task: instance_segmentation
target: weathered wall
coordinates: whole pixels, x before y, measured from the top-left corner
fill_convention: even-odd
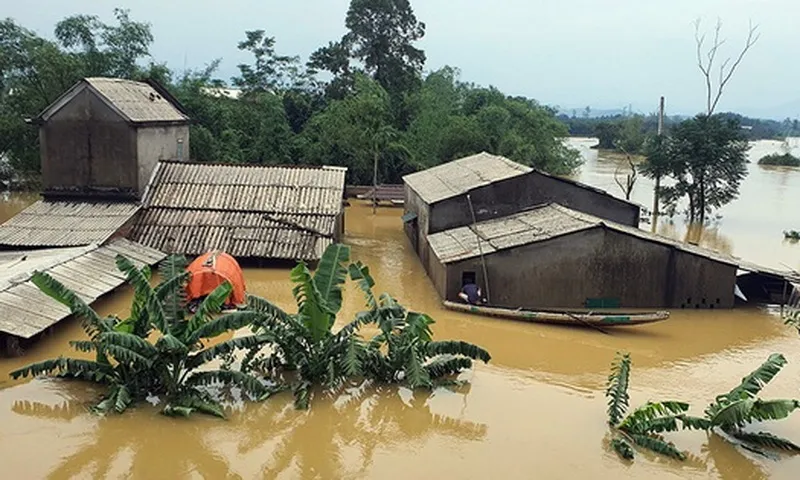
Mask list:
[[[527,208],[553,202],[575,210],[626,225],[638,226],[640,213],[638,207],[605,194],[536,172],[507,179],[475,189],[469,193],[477,222],[508,216]],[[466,195],[461,195],[432,205],[429,234],[472,224],[472,214]]]
[[[430,210],[430,206],[421,199],[418,194],[411,189],[407,184],[404,188],[404,213],[413,212],[417,214],[417,220],[404,223],[404,231],[411,242],[423,265],[427,268],[428,248],[427,235],[429,226]]]
[[[135,162],[137,148],[134,130],[99,98],[89,90],[84,90],[51,117],[47,123],[40,128],[43,188],[45,193],[92,192],[104,192],[130,194],[139,188]]]
[[[138,169],[139,193],[142,194],[159,160],[178,160],[181,153],[182,160],[188,160],[189,144],[189,127],[185,125],[169,125],[167,126],[159,126],[138,128],[137,135]],[[178,146],[182,141],[182,147]]]
[[[701,309],[725,309],[734,307],[734,286],[736,282],[737,267],[720,263],[681,251],[676,251],[674,258],[674,279],[672,300],[670,306],[674,308]]]
[[[736,268],[726,266],[676,250],[671,247],[598,227],[593,229],[485,256],[489,280],[490,303],[497,305],[534,308],[583,308],[588,298],[617,298],[622,308],[657,308],[680,307],[676,300],[683,296],[705,298],[709,302],[721,301],[715,308],[730,308]],[[448,265],[444,288],[439,286],[439,280],[434,279],[437,290],[446,299],[457,301],[463,272],[475,272],[481,286],[485,286],[480,257]]]

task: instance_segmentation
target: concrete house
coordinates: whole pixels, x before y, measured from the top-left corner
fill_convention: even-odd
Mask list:
[[[164,90],[155,83],[145,83],[113,78],[85,78],[72,87],[31,122],[39,126],[43,189],[44,195],[102,195],[118,198],[141,199],[157,161],[189,158],[189,118],[181,106]]]
[[[547,204],[508,216],[442,231],[429,236],[431,256],[426,267],[436,289],[444,300],[458,301],[457,295],[465,281],[476,281],[488,291],[490,304],[498,306],[532,308],[634,308],[723,309],[733,307],[739,259],[656,235],[631,226],[609,221],[556,204]]]
[[[429,235],[478,222],[503,217],[534,206],[552,202],[614,222],[634,227],[639,226],[640,206],[615,197],[601,190],[573,181],[553,176],[514,162],[506,158],[485,153],[480,154],[456,160],[405,176],[405,213],[403,217],[406,233],[424,265],[427,265],[428,253],[427,239]]]

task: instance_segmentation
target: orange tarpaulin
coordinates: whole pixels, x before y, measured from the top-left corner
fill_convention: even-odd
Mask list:
[[[192,274],[187,287],[188,301],[207,296],[227,280],[233,288],[227,303],[235,305],[242,305],[246,303],[245,295],[246,291],[244,278],[238,262],[231,256],[224,252],[218,251],[210,251],[194,260],[186,269]]]

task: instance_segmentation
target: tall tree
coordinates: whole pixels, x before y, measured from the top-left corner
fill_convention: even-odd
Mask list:
[[[425,36],[425,24],[418,21],[408,0],[352,0],[346,18],[346,26],[349,31],[342,41],[350,47],[352,56],[363,63],[366,70],[388,92],[393,95],[399,92],[406,92],[419,84],[422,69],[426,59],[425,53],[413,44]]]
[[[707,214],[737,198],[741,181],[747,176],[747,152],[750,146],[737,121],[717,115],[709,116],[701,114],[674,127],[668,148],[670,176],[676,180],[675,185],[663,188],[664,200],[669,209],[674,212],[678,201],[685,197],[688,201],[689,221],[704,223]]]
[[[295,56],[279,55],[275,49],[276,38],[267,36],[264,30],[245,31],[246,39],[238,43],[238,49],[250,52],[254,58],[254,65],[239,64],[240,76],[234,78],[233,83],[247,93],[258,92],[278,93],[294,88],[299,88],[307,84],[309,77],[300,62],[299,57]]]

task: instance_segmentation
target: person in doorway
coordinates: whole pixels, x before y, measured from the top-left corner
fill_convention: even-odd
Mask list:
[[[461,292],[457,295],[465,302],[474,305],[484,304],[485,300],[482,296],[481,288],[474,283],[468,283],[463,286]]]

